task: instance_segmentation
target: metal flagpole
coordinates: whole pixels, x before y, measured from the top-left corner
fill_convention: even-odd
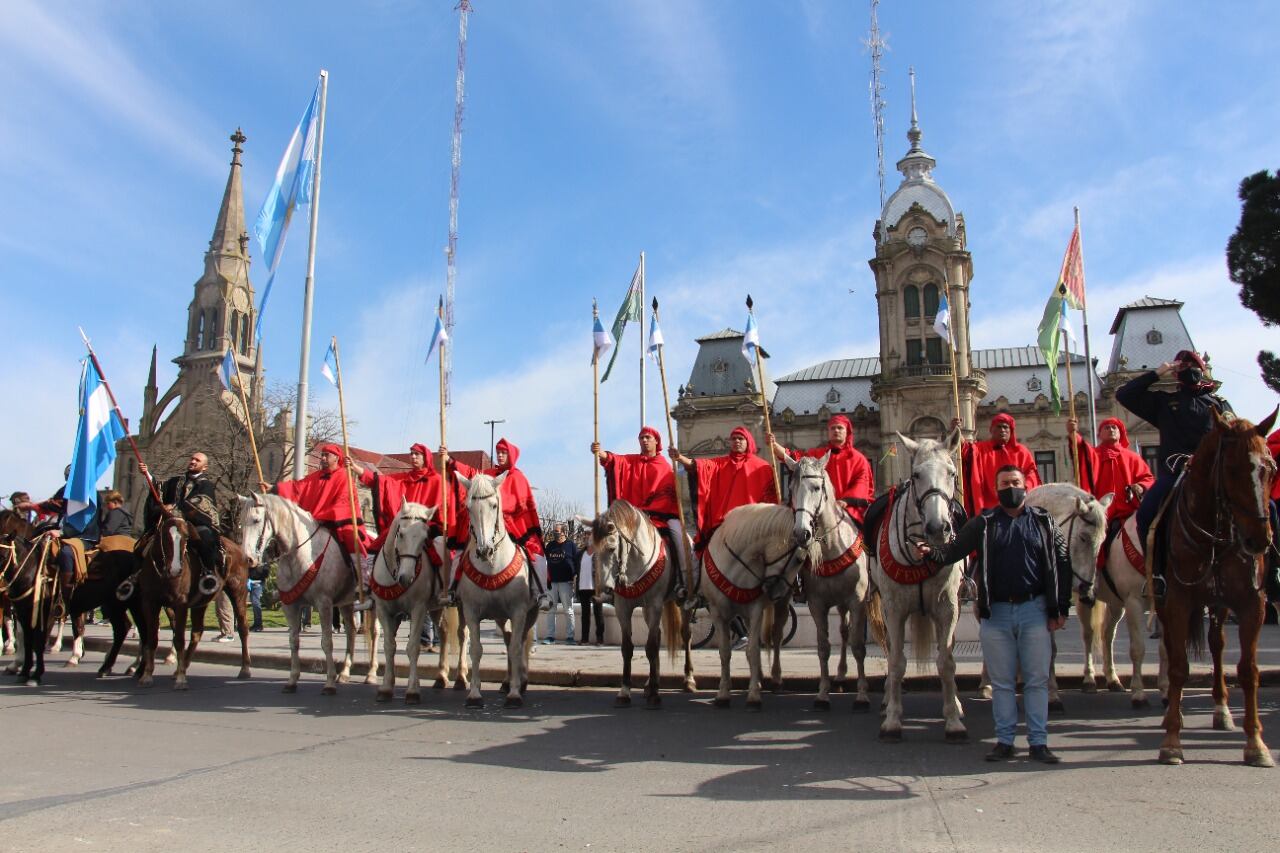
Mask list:
[[[1071,368],[1071,355],[1068,337],[1060,324],[1058,333],[1061,337],[1064,349],[1068,390],[1069,408],[1069,418],[1076,420],[1073,383]],[[1070,441],[1071,449],[1074,485],[1083,489],[1079,460],[1079,453],[1078,442]]]
[[[266,483],[258,452],[253,429],[252,416],[245,393],[243,379],[237,357],[233,352],[233,362],[235,366],[238,389],[245,416],[246,427],[261,490],[265,493],[270,490]]]
[[[684,502],[677,482],[675,492],[678,513],[683,530],[680,539],[685,561],[687,594],[691,596],[694,589],[693,560],[688,537],[684,532],[687,528],[684,512]],[[663,408],[666,419],[669,447],[676,447],[674,431],[668,396],[663,353],[665,347],[660,344],[657,348],[657,358],[661,381]],[[655,319],[658,318],[658,302],[655,296],[652,301],[652,308]],[[673,479],[675,471],[673,462]]]
[[[593,441],[594,445],[599,445],[599,372],[598,368],[599,354],[595,349],[594,334],[595,323],[598,322],[598,304],[593,297],[593,356],[592,360],[593,382]],[[593,452],[592,457],[593,483],[594,487],[594,512],[597,517],[600,513],[600,490],[599,471],[600,467],[596,456]]]
[[[947,344],[949,353],[955,413],[956,418],[960,423],[961,441],[957,449],[957,471],[959,499],[963,503],[964,497],[965,480],[963,466],[963,423],[962,410],[958,387],[958,377],[956,364],[955,337],[953,330],[956,314],[949,286],[949,276],[944,264],[943,272],[944,284],[944,293],[947,303],[949,314],[947,327],[948,337]]]
[[[1096,441],[1098,427],[1097,422],[1094,383],[1095,378],[1091,352],[1087,311],[1087,300],[1082,300],[1082,319],[1085,355],[1087,370],[1089,412],[1092,435]],[[1082,235],[1080,231],[1080,215],[1078,205],[1074,209],[1075,227],[1079,249],[1082,284],[1082,294],[1084,269]]]
[[[326,70],[321,70],[319,112],[315,159],[310,207],[309,241],[304,292],[303,321],[302,326],[297,405],[295,418],[294,439],[293,479],[301,479],[305,474],[305,456],[308,445],[307,432],[307,408],[309,361],[314,282],[315,251],[320,197],[321,171],[326,109],[328,75]]]
[[[351,475],[350,466],[352,462],[348,437],[339,349],[336,336],[332,336],[331,343],[334,354],[336,384],[339,398],[340,420],[345,464],[348,466],[344,472],[347,480],[350,512],[351,512],[353,557],[357,561],[361,559],[363,549],[360,541],[357,508],[356,487]],[[360,610],[365,610],[365,597],[360,575],[361,567],[358,562],[354,566],[356,577],[356,587]],[[367,640],[373,622],[365,618]]]
[[[643,250],[640,254],[640,289],[639,293],[640,317],[640,332],[639,336],[640,348],[640,429],[646,425],[646,386],[645,375],[646,337],[644,333],[643,312],[645,285],[645,254]],[[665,393],[664,395],[664,407],[665,405]]]
[[[756,352],[756,362],[758,385],[766,435],[772,435],[770,414],[766,396],[762,362],[759,345],[757,343]],[[771,468],[775,485],[775,493],[778,500],[782,501],[779,470],[774,441],[769,441],[770,448]],[[746,300],[749,314],[753,314],[753,301],[749,294]]]
[[[452,493],[449,484],[447,465],[444,454],[440,454],[441,494],[440,515],[444,540],[443,558],[445,573],[445,583],[451,583],[453,571],[448,535],[449,527],[448,500]],[[446,425],[448,385],[446,362],[446,348],[448,341],[446,337],[440,341],[438,354],[440,411],[439,415],[440,447],[446,447]],[[444,319],[444,309],[442,300],[438,305],[438,318],[443,325]]]

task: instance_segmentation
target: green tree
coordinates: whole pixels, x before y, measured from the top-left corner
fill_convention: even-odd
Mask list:
[[[1240,223],[1227,243],[1227,261],[1231,280],[1240,286],[1240,298],[1243,305],[1256,313],[1266,327],[1280,325],[1280,173],[1274,174],[1264,170],[1247,177],[1241,182],[1238,194],[1242,204]],[[1270,351],[1262,350],[1257,359],[1265,383],[1273,390],[1280,394],[1280,358]]]

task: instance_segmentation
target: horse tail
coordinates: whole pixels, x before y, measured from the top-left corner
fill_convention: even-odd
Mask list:
[[[1187,632],[1186,647],[1196,659],[1203,657],[1206,638],[1204,620],[1204,608],[1200,606],[1192,606],[1187,616],[1188,627]]]
[[[930,653],[934,640],[934,626],[932,620],[919,613],[912,613],[909,618],[909,628],[911,633],[912,653],[912,659],[918,669],[924,669],[930,659]]]
[[[767,602],[764,606],[760,632],[760,637],[761,645],[767,648],[772,648],[772,638],[775,621],[775,605],[771,602]]]
[[[682,625],[683,615],[680,607],[676,601],[666,601],[663,607],[662,616],[662,631],[669,662],[674,663],[678,652],[682,647]]]
[[[869,630],[876,643],[887,656],[889,651],[887,633],[884,621],[882,601],[880,591],[873,586],[866,603],[866,616]]]

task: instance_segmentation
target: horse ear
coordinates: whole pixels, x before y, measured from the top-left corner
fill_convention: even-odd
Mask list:
[[[457,481],[461,484],[464,489],[469,489],[472,480],[459,472],[455,474]]]
[[[961,428],[957,427],[948,434],[946,438],[946,445],[949,451],[953,453],[961,448],[963,441],[963,434]]]
[[[1115,497],[1115,493],[1108,493],[1098,500],[1100,504],[1106,510],[1113,502]]]
[[[821,464],[821,468],[825,471],[826,468],[831,457],[831,450],[828,450],[821,458],[820,462]]]
[[[498,476],[494,478],[494,482],[495,486],[500,486],[505,480],[510,472],[509,468],[502,471]]]
[[[1079,514],[1085,514],[1089,508],[1085,499],[1078,496],[1075,498],[1076,502],[1076,512]]]
[[[438,509],[435,505],[431,506],[425,507],[425,512],[426,520],[430,521],[435,517]]]
[[[797,469],[799,462],[791,457],[789,454],[784,454],[780,457],[780,461],[786,466],[789,471],[793,472]]]
[[[577,522],[585,527],[591,527],[593,520],[580,514],[576,514],[574,518]]]
[[[919,443],[899,432],[895,431],[898,439],[910,454],[915,454],[919,447]]]
[[[1280,412],[1280,406],[1278,406],[1272,413],[1255,427],[1256,433],[1265,440],[1273,428]]]

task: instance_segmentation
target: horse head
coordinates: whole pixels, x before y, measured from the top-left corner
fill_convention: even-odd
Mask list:
[[[1084,604],[1094,603],[1097,573],[1097,560],[1107,531],[1107,511],[1115,496],[1110,493],[1099,499],[1086,491],[1066,483],[1049,483],[1032,489],[1027,495],[1025,504],[1043,509],[1053,518],[1066,540],[1071,568],[1075,581],[1075,590]]]
[[[186,547],[189,540],[195,535],[191,525],[178,515],[168,515],[161,518],[157,526],[152,548],[159,549],[159,558],[153,558],[153,563],[162,576],[166,575],[171,579],[180,577],[189,567],[189,558]]]
[[[249,565],[254,566],[261,564],[264,550],[275,535],[269,532],[270,527],[266,502],[266,496],[258,494],[238,497],[237,527],[240,531],[240,544]]]
[[[466,504],[469,515],[471,541],[477,555],[490,564],[507,534],[503,518],[500,487],[509,472],[505,470],[495,478],[478,472],[471,479],[459,474],[457,478],[467,492]]]
[[[627,570],[633,566],[642,574],[654,552],[660,545],[660,541],[654,541],[646,553],[639,540],[642,529],[649,524],[648,519],[625,500],[617,499],[605,511],[591,521],[592,563],[604,589],[613,589],[617,585],[627,586],[631,583]]]
[[[923,529],[926,540],[931,547],[937,549],[943,548],[953,540],[955,534],[952,521],[952,503],[954,499],[957,471],[953,456],[960,444],[960,432],[957,428],[943,441],[924,439],[917,441],[897,433],[897,438],[911,455],[911,475],[905,493],[909,496],[908,513],[913,509]]]
[[[1244,419],[1226,419],[1214,412],[1215,428],[1202,442],[1195,455],[1195,459],[1213,459],[1215,468],[1214,497],[1215,511],[1229,513],[1238,543],[1250,557],[1255,557],[1265,552],[1271,540],[1269,499],[1272,481],[1276,474],[1276,465],[1266,445],[1266,437],[1274,426],[1280,409],[1276,409],[1257,426]]]
[[[792,476],[790,506],[794,513],[793,544],[801,549],[814,543],[816,522],[826,509],[837,509],[834,490],[825,470],[831,455],[829,451],[820,458],[804,457],[796,461],[788,456],[782,457]]]
[[[428,546],[429,526],[437,508],[405,501],[395,519],[394,554],[394,568],[392,574],[400,584],[407,585],[413,582],[415,567]]]

